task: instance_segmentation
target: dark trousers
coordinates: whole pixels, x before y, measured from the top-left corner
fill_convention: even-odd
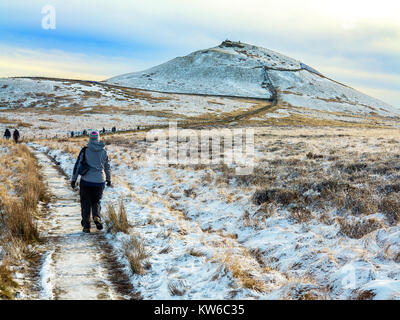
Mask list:
[[[82,219],[81,223],[84,228],[90,228],[90,215],[92,211],[93,220],[96,217],[100,217],[101,206],[100,203],[103,194],[104,186],[98,187],[90,187],[80,185],[80,195],[81,209]]]

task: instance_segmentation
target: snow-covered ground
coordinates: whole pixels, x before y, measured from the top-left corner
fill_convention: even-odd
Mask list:
[[[346,125],[346,123],[359,124],[373,124],[380,123],[384,125],[397,127],[395,120],[391,121],[390,119],[383,119],[379,117],[372,116],[358,115],[354,115],[343,112],[339,112],[321,111],[316,109],[299,107],[281,107],[271,112],[267,112],[263,114],[260,114],[250,118],[251,120],[262,124],[264,122],[273,119],[282,119],[289,118],[292,116],[300,116],[310,120],[319,120],[323,122],[325,120],[331,120],[338,121]]]
[[[106,189],[103,202],[117,202],[120,197],[124,198],[130,224],[134,226],[132,232],[140,236],[151,253],[151,269],[144,276],[132,275],[132,281],[134,285],[145,299],[214,299],[241,298],[256,298],[262,296],[259,292],[242,288],[236,283],[229,271],[226,270],[222,262],[229,253],[240,259],[243,268],[257,264],[251,256],[247,257],[242,255],[245,250],[235,240],[215,232],[203,230],[201,225],[185,216],[181,209],[172,205],[169,198],[164,196],[171,192],[174,186],[170,184],[163,185],[164,180],[172,181],[168,174],[164,174],[161,182],[154,178],[154,163],[151,163],[149,168],[144,167],[139,170],[131,170],[130,161],[115,168],[113,182],[115,186],[110,189]],[[50,150],[49,154],[61,163],[61,167],[70,175],[75,160],[70,154],[66,154],[58,150]],[[115,238],[109,236],[116,250],[122,252],[123,244],[127,236],[119,232]],[[266,277],[259,273],[260,281],[272,282],[272,278],[280,277],[279,273]],[[126,153],[115,154],[113,149],[108,151],[114,158],[113,162],[117,162],[119,157],[124,157]],[[182,295],[173,295],[171,290],[172,285],[181,291]],[[192,182],[196,183],[202,176],[198,173]],[[180,186],[189,188],[191,181],[187,181]]]
[[[190,298],[233,298],[290,299],[307,298],[350,299],[360,297],[371,297],[377,299],[400,299],[400,269],[399,260],[400,226],[389,219],[390,216],[368,202],[356,204],[352,207],[368,213],[354,214],[330,203],[311,202],[306,208],[296,209],[297,205],[255,204],[252,197],[261,185],[268,188],[304,188],[296,196],[306,199],[320,199],[322,192],[318,186],[341,178],[343,183],[359,178],[350,187],[351,192],[369,192],[376,203],[398,194],[381,194],[376,188],[394,185],[399,169],[391,165],[399,151],[393,141],[399,140],[396,130],[339,129],[335,131],[322,129],[258,128],[256,140],[256,173],[248,179],[261,179],[258,184],[235,177],[228,168],[164,167],[156,157],[146,157],[145,152],[149,146],[140,134],[127,136],[106,147],[112,159],[114,187],[106,190],[104,202],[115,202],[123,196],[133,232],[141,237],[152,253],[150,260],[151,268],[144,276],[132,275],[132,281],[146,299]],[[70,175],[74,162],[74,156],[64,153],[55,143],[48,152],[58,160],[65,171]],[[111,240],[117,250],[121,250],[124,235],[120,234]],[[352,175],[348,173],[357,163],[368,166]],[[173,295],[170,286],[176,286],[183,296]],[[315,159],[306,157],[307,152],[323,156]],[[352,232],[364,232],[360,237],[352,236]],[[340,200],[343,195],[338,191],[333,194]],[[366,232],[362,226],[373,226]]]

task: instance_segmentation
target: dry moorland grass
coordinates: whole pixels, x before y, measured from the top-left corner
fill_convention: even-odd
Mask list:
[[[36,158],[25,145],[20,144],[15,146],[11,146],[11,153],[5,158],[9,157],[3,170],[10,168],[10,161],[12,164],[12,171],[15,176],[15,180],[11,184],[17,196],[11,196],[3,189],[0,206],[1,204],[2,215],[4,219],[4,225],[7,232],[10,237],[17,237],[28,243],[34,242],[39,239],[37,229],[34,220],[36,213],[37,205],[40,201],[47,202],[48,198],[45,186],[40,178],[39,167]],[[3,177],[8,172],[0,173]]]
[[[304,127],[338,127],[361,128],[389,128],[392,126],[388,123],[380,122],[373,120],[362,122],[357,121],[351,122],[332,119],[326,119],[315,117],[308,116],[297,114],[291,114],[290,116],[277,118],[272,117],[261,120],[252,120],[251,118],[248,120],[243,122],[243,124],[250,125],[265,126],[269,126]]]
[[[0,169],[0,180],[5,182],[0,189],[0,206],[1,220],[0,224],[1,234],[1,245],[6,254],[2,258],[0,285],[0,296],[8,298],[13,298],[13,294],[16,284],[12,279],[11,274],[8,270],[10,266],[19,260],[25,258],[29,259],[32,253],[28,248],[28,244],[34,244],[40,240],[39,234],[35,218],[38,215],[37,208],[39,201],[48,202],[48,197],[45,186],[40,178],[39,169],[37,160],[27,147],[21,144],[15,145],[9,142],[1,142],[2,147],[8,148],[9,153],[3,155],[0,159],[1,164]]]
[[[7,125],[11,125],[15,127],[23,127],[27,128],[32,127],[32,125],[31,123],[27,123],[20,120],[14,120],[2,117],[0,117],[0,123],[3,124]]]
[[[248,268],[244,267],[240,262],[240,258],[227,254],[223,256],[222,261],[221,261],[227,270],[231,272],[233,277],[241,283],[242,287],[260,292],[266,292],[266,286],[265,282],[255,277]]]

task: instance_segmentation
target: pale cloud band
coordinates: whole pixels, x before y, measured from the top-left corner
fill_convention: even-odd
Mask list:
[[[128,65],[133,68],[140,69],[148,66],[139,61],[122,57],[115,57],[111,58],[106,56],[72,53],[67,52],[60,50],[33,50],[22,48],[4,46],[0,45],[0,77],[34,76],[68,78],[71,79],[81,79],[101,81],[111,77],[117,73],[125,73]]]

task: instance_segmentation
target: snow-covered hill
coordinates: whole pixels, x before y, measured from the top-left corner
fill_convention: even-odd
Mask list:
[[[267,49],[239,42],[225,41],[220,45],[210,49],[198,51],[183,57],[179,57],[163,64],[141,72],[130,73],[114,77],[105,82],[107,83],[148,90],[167,92],[218,95],[272,99],[276,92],[283,105],[295,106],[334,112],[347,112],[359,114],[376,114],[384,116],[391,116],[400,114],[400,110],[374,98],[368,96],[326,77],[314,69],[299,61]]]

